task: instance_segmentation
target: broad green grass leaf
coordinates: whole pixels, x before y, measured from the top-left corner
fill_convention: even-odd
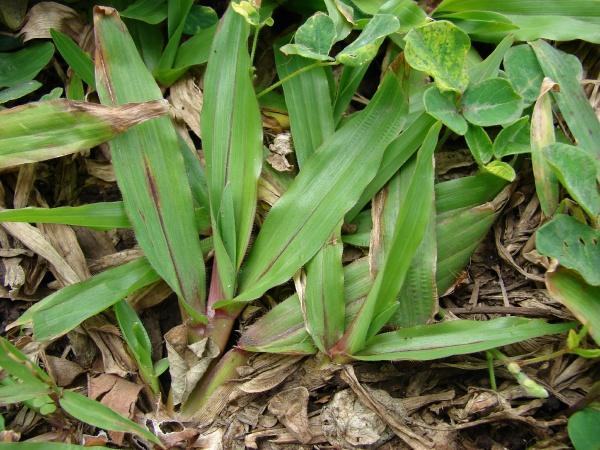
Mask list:
[[[340,120],[350,104],[352,99],[365,75],[369,66],[367,63],[360,66],[344,66],[338,82],[337,90],[335,94],[333,107],[334,109],[334,119],[336,124],[339,124]]]
[[[45,42],[32,45],[11,53],[0,53],[0,87],[10,87],[18,85],[31,80],[48,64],[54,53],[54,47],[50,42]]]
[[[19,383],[0,387],[0,403],[5,404],[19,403],[46,395],[50,392],[49,386],[39,383],[34,384],[24,383]]]
[[[186,312],[197,322],[203,321],[205,294],[205,273],[200,244],[195,222],[192,196],[176,131],[170,119],[163,117],[143,124],[111,141],[112,162],[127,212],[139,243],[156,272],[164,279],[178,296]],[[99,96],[103,104],[117,105],[134,101],[148,101],[162,98],[161,91],[142,61],[134,43],[115,10],[96,6],[94,19],[96,43],[96,79]]]
[[[436,209],[439,214],[463,208],[475,207],[491,200],[507,185],[506,181],[485,172],[481,172],[475,175],[459,178],[439,183],[435,185]]]
[[[106,447],[92,446],[81,446],[73,444],[67,444],[55,442],[16,442],[14,443],[0,443],[0,450],[101,450],[106,449]]]
[[[124,105],[119,107],[110,107],[89,103],[54,100],[55,101],[36,102],[0,111],[0,120],[2,124],[0,131],[0,168],[50,159],[93,147],[114,137],[132,127],[145,121],[165,114],[168,110],[167,104],[163,101]]]
[[[220,28],[215,37],[204,80],[204,100],[201,123],[203,145],[206,161],[206,173],[216,254],[221,282],[225,295],[230,297],[234,295],[237,271],[240,266],[248,245],[253,224],[257,198],[257,187],[262,161],[262,128],[260,111],[250,76],[251,63],[248,52],[249,26],[243,18],[230,9],[226,13]]]
[[[298,28],[294,37],[294,44],[287,44],[280,49],[285,55],[298,55],[307,58],[322,61],[333,60],[328,55],[336,39],[336,30],[334,22],[329,16],[321,12],[317,12]]]
[[[94,64],[90,57],[67,35],[55,29],[51,29],[50,31],[54,44],[61,55],[75,73],[80,76],[82,80],[86,82],[88,86],[95,87]]]
[[[551,100],[549,93],[556,86],[550,79],[544,79],[538,98],[535,103],[531,118],[530,137],[532,166],[535,180],[536,190],[542,211],[547,217],[551,217],[558,205],[559,193],[559,188],[558,181],[547,161],[544,154],[545,148],[555,142],[554,127]]]
[[[306,163],[287,191],[271,209],[251,250],[241,274],[240,294],[234,301],[250,301],[260,296],[268,289],[286,281],[318,251],[355,203],[378,170],[384,151],[400,130],[406,111],[406,98],[400,88],[400,81],[395,72],[389,70],[377,92],[363,111],[326,140]]]
[[[544,155],[550,165],[554,170],[556,175],[561,183],[566,189],[571,196],[592,218],[596,218],[600,213],[600,194],[596,180],[598,176],[598,167],[594,159],[582,148],[560,143],[555,143],[544,149]]]
[[[121,17],[139,20],[154,25],[164,21],[167,17],[167,10],[168,8],[167,1],[163,0],[138,0],[131,4],[124,10],[120,12]]]
[[[414,68],[425,72],[433,77],[438,88],[443,91],[449,90],[461,93],[465,90],[468,84],[468,77],[465,66],[465,60],[470,44],[470,39],[466,34],[450,22],[446,21],[436,21],[411,30],[405,37],[406,44],[405,55],[407,62]]]
[[[596,286],[600,286],[600,274],[598,270],[600,266],[600,231],[595,230],[570,216],[557,214],[554,219],[541,227],[536,233],[536,245],[538,252],[544,255],[556,258],[562,266],[575,270],[589,283]]]
[[[485,130],[479,126],[470,124],[465,135],[465,139],[473,157],[479,165],[487,164],[491,159],[493,155],[493,149],[491,140]]]
[[[31,80],[22,83],[2,90],[0,90],[0,104],[4,104],[4,103],[18,99],[35,91],[43,85],[41,83],[35,80]]]
[[[75,392],[64,390],[59,401],[60,405],[68,414],[77,419],[90,425],[107,430],[136,434],[153,443],[165,448],[159,439],[152,433],[145,428],[119,414],[110,408],[98,402]]]
[[[598,144],[600,140],[600,123],[580,84],[581,72],[581,63],[575,56],[569,55],[554,48],[543,40],[530,43],[546,76],[550,78],[559,85],[561,91],[553,91],[552,95],[556,102],[569,128],[576,140],[578,145],[584,149],[600,164],[600,148]],[[597,27],[600,29],[600,17]],[[600,181],[600,169],[598,175]]]
[[[568,425],[568,433],[575,450],[597,450],[600,446],[600,439],[597,432],[600,427],[600,410],[593,407],[587,407],[582,410],[576,412],[569,418]]]
[[[206,29],[201,29],[198,33],[188,39],[179,46],[173,66],[174,66],[174,71],[183,71],[192,66],[204,64],[208,61],[212,44],[217,27],[217,25]]]
[[[186,19],[184,26],[183,33],[189,35],[195,35],[202,30],[211,28],[218,23],[218,17],[215,10],[211,7],[200,5],[193,5]]]
[[[412,259],[424,236],[434,205],[434,170],[433,155],[441,125],[438,121],[429,131],[416,157],[414,168],[409,167],[410,172],[408,187],[402,201],[403,205],[400,209],[394,228],[394,233],[386,250],[384,261],[375,279],[373,287],[357,315],[346,331],[339,345],[338,351],[351,354],[360,350],[368,339],[376,334],[385,324],[393,314],[396,307],[396,299],[401,289]]]
[[[141,21],[131,20],[127,25],[129,31],[137,46],[141,56],[148,69],[152,71],[156,69],[164,46],[164,40],[163,33],[157,33],[155,26]]]
[[[483,166],[483,170],[503,179],[511,183],[516,178],[516,174],[513,167],[509,164],[503,161],[495,160]]]
[[[546,335],[565,332],[574,327],[573,323],[550,324],[542,320],[517,317],[505,317],[486,321],[460,320],[449,321],[432,325],[423,325],[378,335],[371,339],[362,351],[351,356],[355,359],[369,361],[394,360],[429,360],[483,351]]]
[[[468,126],[467,122],[458,110],[456,94],[451,91],[442,92],[435,86],[431,86],[425,93],[423,97],[425,108],[428,114],[439,120],[451,130],[459,135],[463,135],[467,132]]]
[[[31,322],[36,340],[43,341],[50,340],[66,334],[85,320],[103,311],[134,292],[146,286],[159,280],[158,275],[154,272],[145,258],[141,258],[118,267],[109,269],[82,282],[68,286],[50,295],[27,310],[14,324],[25,324]]]
[[[473,85],[470,85],[462,98],[462,111],[464,116],[470,123],[481,126],[490,126],[503,124],[512,122],[519,118],[523,109],[521,96],[514,91],[509,81],[501,78],[491,78]]]
[[[400,24],[398,20],[394,15],[388,14],[376,14],[368,23],[359,36],[350,44],[337,54],[336,59],[339,63],[352,66],[359,66],[369,62],[375,57],[381,43],[386,36],[399,30]]]
[[[534,52],[530,46],[526,44],[522,44],[509,49],[504,57],[503,67],[508,78],[515,89],[522,97],[526,105],[531,105],[537,99],[544,75]]]
[[[437,20],[449,20],[469,35],[473,40],[477,41],[495,43],[499,42],[510,33],[514,33],[519,28],[505,15],[488,11],[461,11],[437,16]]]
[[[500,159],[506,156],[518,154],[528,153],[531,151],[530,132],[530,121],[529,116],[524,116],[501,130],[496,137],[493,144],[493,153],[495,157]]]
[[[138,365],[141,377],[150,387],[155,394],[159,394],[159,388],[157,376],[155,374],[151,355],[152,351],[151,342],[142,322],[132,306],[126,300],[122,300],[113,306],[113,308],[121,333]]]
[[[600,345],[600,287],[589,285],[575,273],[565,269],[560,268],[555,271],[546,273],[546,286],[550,295],[568,308],[582,324],[586,325],[590,334],[597,344]]]
[[[5,338],[0,336],[0,366],[4,372],[30,386],[36,385],[42,387],[43,385],[47,390],[52,382],[48,374],[31,361],[27,356]]]
[[[508,35],[502,40],[485,60],[470,68],[469,75],[470,82],[473,84],[479,83],[488,79],[497,77],[499,72],[500,65],[507,52],[511,47],[514,41],[513,35]]]

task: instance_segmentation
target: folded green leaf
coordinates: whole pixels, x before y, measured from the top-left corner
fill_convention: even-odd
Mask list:
[[[280,49],[284,54],[289,55],[295,54],[303,57],[320,61],[328,61],[333,59],[328,54],[336,39],[336,30],[334,22],[329,16],[321,12],[317,12],[298,28],[294,37],[294,44],[289,44],[285,45]]]
[[[31,80],[48,64],[54,53],[54,46],[48,42],[35,44],[11,53],[0,53],[0,87],[12,87]]]
[[[530,105],[537,99],[544,75],[534,52],[530,46],[526,44],[522,44],[511,48],[505,53],[503,65],[505,72],[514,88],[522,97],[526,105]]]
[[[543,255],[549,256],[557,259],[562,266],[575,270],[589,283],[596,286],[600,286],[600,274],[598,270],[600,266],[600,232],[580,222],[573,217],[561,214],[557,214],[551,221],[543,225],[536,233],[536,248]]]
[[[0,111],[0,120],[2,124],[0,131],[0,167],[6,167],[54,158],[90,148],[113,138],[133,126],[152,118],[165,114],[168,110],[166,103],[161,101],[131,104],[115,107],[107,107],[95,104],[62,100],[55,100],[28,104]]]
[[[429,360],[470,353],[478,352],[546,335],[565,332],[574,327],[573,323],[550,324],[542,320],[517,317],[506,317],[487,321],[457,320],[431,325],[416,326],[378,335],[369,341],[364,349],[360,352],[352,355],[354,359],[370,361],[393,360]]]
[[[80,76],[82,80],[86,82],[88,86],[95,87],[94,64],[90,57],[67,35],[55,29],[51,29],[50,32],[55,45],[63,58],[75,73]]]
[[[323,144],[306,163],[287,191],[270,211],[252,248],[241,274],[240,293],[234,301],[250,301],[260,296],[268,289],[286,281],[318,251],[357,200],[365,188],[375,175],[386,147],[399,132],[406,112],[406,98],[400,88],[400,81],[391,69],[386,75],[379,89],[365,110],[329,138]]]
[[[186,312],[196,321],[203,321],[205,294],[205,273],[199,239],[195,224],[193,202],[175,128],[169,118],[165,117],[145,123],[111,141],[112,161],[127,213],[131,221],[138,241],[156,272],[164,279],[179,297]],[[97,89],[102,103],[114,105],[134,101],[148,101],[162,98],[161,92],[139,55],[135,45],[114,9],[96,6],[94,19],[96,42],[96,75]]]
[[[428,114],[441,121],[452,131],[459,135],[463,135],[467,132],[468,126],[467,122],[458,110],[457,103],[456,94],[451,91],[442,92],[435,86],[431,86],[425,93],[423,97],[425,108]]]
[[[206,162],[206,173],[216,254],[223,291],[229,297],[234,295],[237,272],[245,255],[253,225],[257,195],[257,184],[262,161],[262,129],[260,111],[250,76],[251,63],[248,52],[249,26],[242,16],[229,9],[226,13],[220,28],[215,37],[204,80],[204,102],[201,122],[203,145]]]
[[[453,91],[461,93],[465,90],[468,84],[468,77],[465,66],[465,60],[470,44],[470,40],[467,34],[448,21],[434,21],[410,31],[406,36],[405,56],[408,63],[414,68],[425,72],[432,76],[441,91]]]
[[[59,401],[61,407],[71,416],[81,421],[93,426],[108,430],[135,434],[165,449],[159,438],[145,428],[119,414],[110,408],[96,401],[75,392],[64,390]]]
[[[522,98],[514,90],[508,80],[501,78],[491,78],[476,84],[470,85],[461,100],[462,110],[464,116],[470,123],[481,126],[490,126],[503,124],[512,122],[518,118],[522,111]]]

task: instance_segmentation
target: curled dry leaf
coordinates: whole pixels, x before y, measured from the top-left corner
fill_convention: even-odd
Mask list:
[[[267,158],[267,162],[276,170],[280,172],[292,171],[294,167],[287,159],[286,156],[293,153],[292,135],[288,132],[283,132],[276,136],[272,144],[269,145],[270,154]]]
[[[102,367],[94,367],[98,371],[123,377],[135,372],[136,365],[126,349],[118,328],[111,324],[102,316],[94,316],[83,323],[83,328],[96,345],[100,352],[102,359]]]
[[[28,12],[26,22],[22,28],[20,33],[24,42],[34,39],[51,39],[50,29],[55,29],[70,36],[72,38],[77,41],[84,31],[85,25],[84,21],[76,11],[68,6],[53,2],[40,2],[32,7]]]
[[[197,81],[191,74],[180,79],[170,87],[170,102],[173,106],[173,111],[176,119],[182,121],[199,137],[201,137],[200,122],[200,114],[202,110],[203,100],[203,94]]]
[[[270,401],[268,405],[268,410],[278,418],[278,419],[296,439],[302,443],[309,443],[312,438],[310,431],[307,408],[308,408],[309,391],[304,387],[296,387],[277,393]]]
[[[75,379],[78,376],[85,371],[80,365],[73,361],[68,360],[65,358],[61,358],[50,355],[46,355],[44,360],[47,370],[58,386],[63,387],[69,386]]]

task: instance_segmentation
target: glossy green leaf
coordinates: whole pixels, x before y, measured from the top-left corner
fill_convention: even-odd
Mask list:
[[[0,104],[2,104],[18,99],[35,91],[40,88],[42,84],[35,80],[27,81],[17,85],[1,90],[0,91]]]
[[[124,299],[112,306],[122,335],[138,365],[141,377],[150,387],[155,394],[159,394],[159,388],[157,376],[154,372],[154,368],[152,360],[152,348],[150,340],[142,322],[137,314],[130,304]]]
[[[538,41],[530,43],[546,76],[550,78],[559,85],[561,91],[554,91],[552,95],[560,109],[562,115],[579,146],[584,149],[600,164],[600,148],[598,144],[600,140],[600,123],[584,92],[580,83],[581,75],[581,64],[575,56],[567,54],[554,48],[549,44],[543,41]],[[600,170],[598,176],[600,181]]]
[[[495,160],[483,166],[483,170],[507,181],[512,182],[516,178],[516,174],[514,168],[509,164],[505,162],[501,161]]]
[[[107,107],[96,104],[61,100],[36,102],[0,111],[0,120],[2,124],[0,131],[0,168],[50,159],[93,147],[114,137],[133,126],[166,113],[168,109],[164,102],[124,105],[120,107]]]
[[[336,29],[333,20],[327,15],[321,12],[317,12],[298,28],[294,37],[294,44],[288,44],[283,46],[280,50],[287,55],[298,55],[307,58],[322,61],[333,60],[328,55],[336,39]]]
[[[107,430],[116,431],[135,434],[142,437],[147,440],[158,445],[162,448],[165,448],[159,439],[152,433],[145,428],[121,415],[110,408],[96,401],[75,392],[64,390],[59,401],[60,405],[68,414],[77,419],[90,425]]]
[[[90,57],[67,35],[55,29],[51,29],[50,32],[54,43],[63,58],[75,73],[80,76],[82,80],[86,82],[88,86],[95,87],[94,65]]]
[[[386,250],[384,260],[374,282],[374,285],[356,317],[350,325],[340,343],[339,351],[352,354],[362,349],[366,341],[380,330],[393,314],[397,307],[396,299],[402,287],[412,259],[425,234],[434,204],[434,170],[433,155],[441,125],[438,121],[429,131],[417,155],[414,167],[405,167],[410,181],[402,199],[402,204],[394,228],[394,233]]]
[[[184,26],[183,33],[189,35],[194,35],[205,29],[211,28],[218,23],[218,17],[214,9],[210,7],[201,5],[193,5],[186,19]]]
[[[406,98],[400,88],[400,81],[394,72],[388,71],[377,92],[363,111],[324,142],[307,162],[288,190],[271,209],[251,250],[241,275],[240,294],[234,301],[249,301],[261,295],[268,289],[286,281],[317,252],[342,220],[344,216],[356,202],[367,185],[375,176],[386,148],[398,133],[402,124],[406,110]]]
[[[469,87],[462,98],[462,111],[464,116],[470,123],[481,126],[490,126],[503,124],[515,121],[520,115],[522,111],[522,99],[514,90],[511,85],[507,80],[500,78],[492,78],[470,86]]]
[[[530,120],[528,116],[524,116],[501,130],[496,137],[493,144],[493,153],[496,158],[502,158],[506,156],[518,154],[528,153],[531,151],[530,134]]]
[[[435,86],[431,86],[425,93],[423,97],[425,108],[428,114],[439,120],[450,129],[458,135],[463,135],[467,132],[468,126],[467,122],[458,110],[456,95],[453,91],[442,92]]]
[[[544,149],[544,155],[561,183],[566,189],[572,198],[593,218],[597,217],[600,213],[600,194],[596,180],[598,177],[598,168],[593,158],[582,148],[560,143],[555,143]]]
[[[576,270],[589,283],[596,286],[600,285],[600,274],[597,269],[600,265],[600,232],[582,223],[570,216],[558,214],[553,220],[543,225],[536,233],[536,245],[538,252],[544,255],[556,258],[562,266]]]
[[[205,294],[205,274],[199,238],[196,228],[192,197],[176,131],[170,119],[164,117],[143,124],[112,140],[110,144],[113,165],[126,210],[135,231],[136,238],[153,267],[178,296],[184,309],[197,322],[203,321]],[[133,41],[115,10],[96,6],[94,16],[96,44],[96,78],[98,94],[103,104],[117,105],[134,101],[148,101],[162,98],[162,93],[141,59]],[[132,153],[131,148],[139,149]]]
[[[597,431],[600,426],[600,410],[593,407],[587,407],[582,410],[576,412],[569,418],[568,425],[568,433],[575,450],[597,450],[600,446],[600,440]]]
[[[18,85],[31,80],[48,64],[54,53],[54,47],[50,42],[45,42],[32,45],[11,53],[0,53],[0,87],[10,87]]]
[[[168,8],[167,1],[163,0],[137,0],[120,13],[121,16],[126,18],[139,20],[151,24],[157,24],[163,21],[167,18],[167,10]]]
[[[509,49],[504,57],[503,67],[508,78],[515,89],[522,97],[526,105],[530,105],[537,99],[544,75],[535,54],[530,46],[526,44],[522,44]]]
[[[546,273],[546,286],[550,295],[568,308],[582,324],[586,325],[591,336],[598,345],[600,345],[600,287],[589,285],[575,273],[560,267],[557,271]]]
[[[400,24],[398,20],[394,15],[388,14],[376,14],[368,23],[359,36],[350,44],[337,54],[336,59],[341,64],[353,66],[359,66],[369,62],[375,57],[382,42],[386,36],[399,30]]]
[[[257,194],[257,184],[262,161],[262,129],[260,111],[250,76],[251,63],[248,52],[249,26],[243,18],[230,9],[226,13],[220,28],[215,37],[204,80],[204,100],[201,123],[203,146],[206,162],[206,173],[216,254],[221,282],[225,295],[234,296],[237,271],[245,255],[253,225]]]
[[[465,90],[468,84],[468,77],[465,66],[465,60],[470,44],[470,39],[466,34],[451,23],[446,21],[434,21],[410,31],[406,36],[405,56],[408,63],[414,68],[425,72],[432,76],[441,91],[453,91],[461,93]]]
[[[491,159],[493,155],[493,149],[491,140],[486,132],[483,128],[476,125],[469,125],[468,129],[465,135],[465,139],[472,155],[479,165],[487,164]]]

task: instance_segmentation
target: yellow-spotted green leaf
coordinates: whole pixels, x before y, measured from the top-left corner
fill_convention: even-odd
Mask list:
[[[485,171],[503,179],[511,183],[516,178],[516,174],[513,167],[509,164],[503,161],[495,160],[485,165],[482,169]]]
[[[152,266],[178,296],[182,306],[193,320],[199,322],[204,321],[205,285],[205,273],[200,244],[195,222],[193,203],[177,133],[170,119],[163,117],[146,123],[110,141],[113,165],[127,213],[133,226],[136,238]],[[96,83],[99,96],[102,104],[117,105],[134,101],[148,101],[162,98],[161,91],[143,62],[131,37],[114,9],[96,6],[94,18],[96,45]]]
[[[582,223],[570,216],[558,214],[552,220],[541,227],[536,233],[536,247],[541,254],[557,259],[562,266],[575,270],[591,285],[600,286],[600,274],[597,269],[600,265],[600,232]]]
[[[458,135],[463,135],[467,132],[468,126],[467,122],[458,110],[456,94],[451,91],[442,92],[435,86],[431,86],[425,93],[423,97],[425,108],[428,114],[439,120],[450,129]]]
[[[412,259],[425,234],[434,204],[434,170],[433,155],[441,125],[439,121],[429,131],[417,155],[415,164],[405,168],[409,180],[394,227],[394,233],[386,250],[384,260],[376,276],[373,287],[352,323],[348,326],[344,336],[336,348],[337,352],[351,354],[360,350],[368,339],[373,336],[386,324],[397,308],[396,299],[402,287]]]
[[[394,15],[388,14],[375,14],[369,21],[359,36],[336,56],[336,59],[339,63],[352,66],[359,66],[369,62],[375,57],[381,43],[386,36],[399,30],[400,24],[398,20]]]
[[[552,216],[558,205],[559,191],[558,181],[544,154],[545,148],[555,142],[554,127],[553,121],[551,99],[549,93],[552,89],[556,89],[556,85],[550,80],[546,78],[543,82],[531,116],[530,138],[532,165],[535,181],[536,191],[543,213],[548,217]]]
[[[505,54],[503,64],[504,70],[508,78],[515,89],[522,97],[527,106],[534,103],[537,98],[544,75],[534,52],[530,46],[526,44],[522,44],[511,48]]]
[[[506,15],[488,11],[462,11],[458,12],[436,15],[436,19],[449,20],[465,32],[475,41],[497,43],[509,33],[514,33],[518,28]]]
[[[75,418],[90,425],[107,430],[116,431],[135,434],[165,449],[159,438],[145,428],[116,412],[112,409],[94,400],[75,392],[64,390],[59,401],[61,408],[70,415]]]
[[[256,27],[261,27],[265,25],[270,26],[274,24],[273,20],[270,16],[264,17],[263,12],[260,6],[255,6],[255,1],[250,1],[244,0],[240,2],[231,2],[231,7],[235,12],[243,17],[249,25]]]
[[[285,45],[280,50],[287,55],[298,55],[307,58],[322,61],[333,60],[328,54],[336,39],[336,30],[334,22],[329,16],[321,12],[317,12],[298,28],[294,37],[294,43]]]
[[[137,0],[120,13],[121,16],[126,18],[139,20],[151,24],[157,24],[163,21],[167,18],[167,12],[168,6],[166,0]]]
[[[54,53],[54,47],[50,42],[45,42],[32,45],[11,53],[0,53],[0,87],[12,87],[31,80],[48,64]]]
[[[248,301],[257,298],[270,288],[286,281],[315,254],[331,235],[377,172],[385,149],[399,132],[407,109],[406,98],[401,89],[401,81],[395,72],[388,70],[380,87],[365,109],[326,140],[306,163],[287,191],[271,209],[251,250],[241,274],[240,293],[234,301]]]
[[[371,339],[363,350],[351,356],[356,359],[368,361],[395,360],[429,360],[483,351],[546,335],[566,332],[573,327],[574,323],[566,323],[550,324],[542,320],[517,317],[506,317],[486,321],[456,320],[430,325],[423,325],[399,330],[378,335]]]
[[[561,183],[566,189],[571,196],[591,217],[596,218],[600,213],[600,194],[596,180],[598,176],[598,167],[595,163],[595,160],[582,148],[560,143],[555,143],[544,149],[544,155],[550,165]]]
[[[580,61],[575,57],[554,48],[549,44],[543,41],[538,41],[530,43],[534,51],[545,75],[558,84],[560,89],[553,91],[552,95],[560,109],[562,115],[579,146],[585,150],[600,164],[600,148],[598,144],[600,140],[600,123],[584,92],[580,82],[582,69]],[[600,170],[598,176],[600,181]],[[598,25],[600,27],[600,18]]]
[[[589,406],[577,412],[570,417],[568,423],[568,431],[569,437],[575,449],[580,450],[594,450],[598,448],[599,441],[597,431],[600,426],[600,410],[592,406]]]
[[[587,326],[590,334],[596,343],[600,345],[600,286],[591,286],[575,273],[562,267],[554,271],[546,273],[546,286],[550,295],[568,308],[581,323]]]
[[[434,21],[410,31],[406,36],[405,56],[408,63],[414,68],[425,72],[432,76],[441,91],[453,91],[461,93],[465,90],[468,84],[468,77],[465,65],[466,56],[470,46],[470,40],[467,34],[448,21]]]
[[[465,135],[465,139],[472,155],[479,165],[487,164],[491,159],[493,155],[493,149],[491,140],[485,130],[479,126],[470,124]]]
[[[225,14],[214,41],[204,80],[204,102],[201,122],[203,146],[206,162],[206,174],[216,255],[222,287],[226,296],[230,297],[234,294],[237,271],[244,257],[252,229],[256,205],[258,178],[261,170],[262,154],[262,131],[260,111],[250,76],[251,63],[248,52],[249,26],[242,16],[229,9]]]
[[[63,58],[77,75],[90,86],[94,88],[95,84],[94,65],[91,59],[69,36],[55,29],[51,29],[50,32],[54,43]]]
[[[490,126],[503,124],[512,122],[519,118],[523,108],[521,96],[515,92],[508,80],[500,78],[490,78],[479,83],[469,86],[461,100],[462,110],[464,116],[470,123],[481,126]]]
[[[18,99],[35,91],[43,85],[41,83],[35,80],[31,80],[22,83],[5,89],[0,90],[0,104],[4,104],[4,103]]]
[[[524,116],[501,130],[496,137],[493,144],[493,153],[496,158],[502,158],[505,156],[527,153],[531,152],[530,133],[530,121],[529,116]]]
[[[0,120],[2,124],[0,131],[0,168],[39,161],[66,155],[90,148],[113,138],[133,126],[152,118],[163,115],[168,111],[167,104],[163,101],[132,104],[115,107],[108,107],[96,104],[61,100],[54,100],[28,104],[0,111]]]

